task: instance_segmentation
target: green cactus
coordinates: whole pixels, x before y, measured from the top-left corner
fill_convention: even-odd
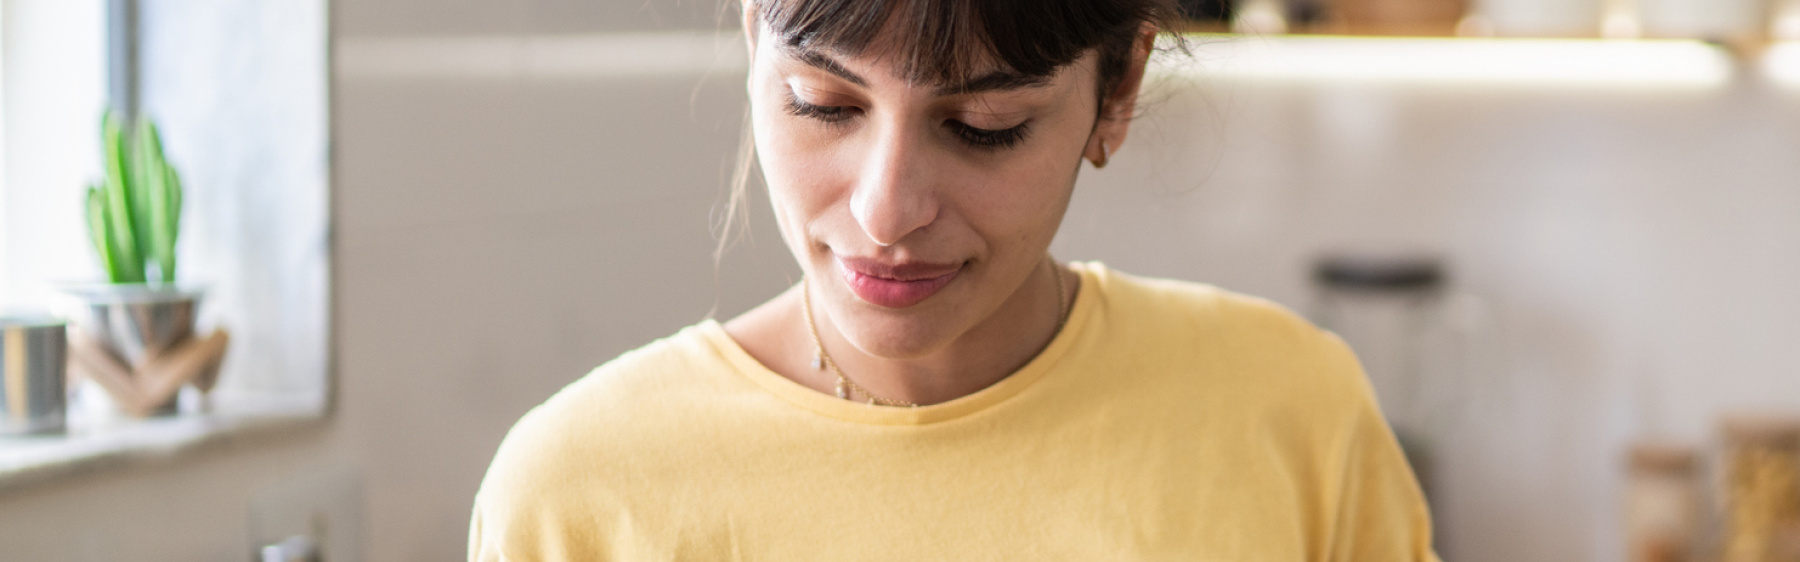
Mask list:
[[[106,174],[103,181],[89,187],[86,208],[87,223],[100,263],[112,283],[174,282],[176,270],[175,248],[179,233],[182,193],[181,181],[177,171],[164,157],[159,131],[149,119],[141,120],[135,128],[129,127],[117,113],[108,110],[102,121],[103,162]]]

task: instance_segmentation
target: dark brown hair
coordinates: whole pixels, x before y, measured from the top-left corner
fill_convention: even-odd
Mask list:
[[[952,84],[969,77],[976,65],[990,60],[1007,70],[1029,77],[1047,77],[1094,49],[1099,52],[1098,87],[1101,104],[1121,81],[1131,61],[1134,42],[1145,22],[1167,31],[1180,15],[1173,0],[745,0],[745,8],[753,11],[783,45],[830,51],[856,56],[873,47],[882,32],[890,29],[901,44],[883,46],[901,72],[912,81],[934,84]]]
[[[751,10],[775,37],[767,38],[791,47],[859,55],[876,46],[883,32],[892,31],[900,44],[883,44],[881,55],[889,57],[909,80],[936,85],[961,83],[981,64],[991,63],[1027,77],[1047,77],[1091,51],[1098,51],[1097,112],[1102,111],[1107,100],[1126,75],[1142,25],[1149,24],[1166,33],[1174,30],[1180,16],[1175,0],[743,0],[742,9]],[[747,112],[742,143],[715,254],[715,266],[734,238],[734,230],[747,228],[743,199],[756,159]],[[1132,116],[1098,114],[1099,119],[1127,118]]]

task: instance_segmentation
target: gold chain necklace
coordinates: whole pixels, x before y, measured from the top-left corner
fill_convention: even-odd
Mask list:
[[[859,394],[867,398],[867,404],[874,405],[900,407],[919,407],[917,403],[901,400],[880,398],[848,377],[824,349],[810,306],[810,294],[809,279],[802,277],[802,306],[807,326],[815,347],[815,353],[811,363],[814,370],[830,369],[837,377],[835,392],[840,399],[852,400],[854,395]],[[1053,335],[1060,332],[1066,322],[1068,314],[1068,299],[1061,269],[1052,257],[1050,261],[1058,299],[1058,320]]]

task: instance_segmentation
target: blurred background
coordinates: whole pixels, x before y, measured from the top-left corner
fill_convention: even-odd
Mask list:
[[[288,535],[318,536],[330,560],[443,560],[463,557],[471,498],[503,434],[521,414],[598,364],[707,317],[730,318],[797,281],[764,200],[754,196],[749,234],[715,265],[712,253],[744,116],[744,55],[733,4],[711,0],[0,0],[5,183],[0,189],[0,300],[27,307],[49,298],[51,283],[95,275],[79,213],[84,183],[99,175],[98,110],[125,98],[160,121],[171,160],[189,176],[190,225],[181,247],[188,281],[210,286],[208,321],[235,330],[216,403],[168,419],[120,423],[61,436],[0,438],[0,558],[24,560],[242,560]],[[1429,490],[1444,558],[1451,561],[1800,560],[1800,488],[1782,488],[1781,474],[1800,475],[1800,353],[1800,2],[1789,0],[1206,0],[1189,2],[1191,55],[1169,53],[1154,64],[1141,120],[1106,170],[1085,169],[1053,253],[1062,260],[1098,260],[1125,272],[1205,282],[1279,301],[1343,333],[1358,349]],[[258,410],[269,396],[294,399],[298,409]]]

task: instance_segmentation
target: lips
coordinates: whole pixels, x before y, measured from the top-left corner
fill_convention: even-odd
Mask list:
[[[875,305],[891,308],[906,308],[928,299],[950,283],[962,271],[963,263],[937,263],[911,262],[895,263],[859,258],[840,257],[835,260],[839,270],[849,288],[860,299]]]

